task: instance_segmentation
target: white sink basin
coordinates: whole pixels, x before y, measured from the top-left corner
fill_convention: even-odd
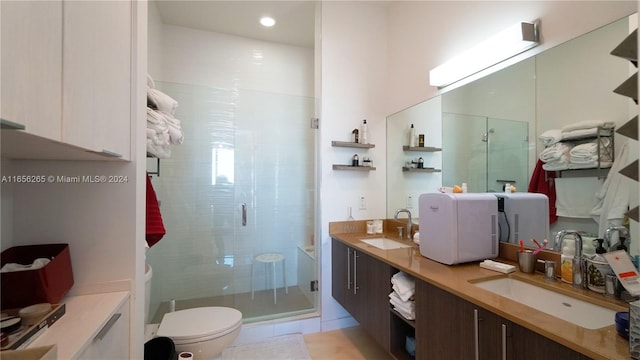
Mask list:
[[[369,238],[367,239],[359,239],[363,242],[383,250],[389,250],[403,248],[411,247],[411,245],[404,244],[390,239],[384,238]]]
[[[611,325],[615,323],[615,315],[616,311],[603,307],[530,284],[525,282],[510,278],[504,278],[484,281],[476,283],[474,285],[523,304],[545,313],[588,329],[597,329]]]

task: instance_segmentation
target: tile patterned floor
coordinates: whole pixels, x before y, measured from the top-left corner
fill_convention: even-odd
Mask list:
[[[332,331],[316,333],[304,335],[305,342],[310,355],[313,360],[392,360],[393,358],[385,351],[359,326],[347,328]]]

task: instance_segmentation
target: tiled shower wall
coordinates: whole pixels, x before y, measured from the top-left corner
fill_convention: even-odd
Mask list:
[[[180,102],[175,117],[181,120],[184,133],[184,144],[173,146],[171,158],[160,160],[160,176],[151,179],[160,201],[167,235],[146,253],[153,270],[151,310],[152,315],[159,303],[171,299],[187,299],[250,292],[252,257],[261,252],[277,251],[285,254],[288,286],[297,285],[297,246],[309,244],[314,229],[315,147],[315,132],[309,128],[309,119],[313,116],[314,100],[309,95],[312,89],[313,49],[286,46],[171,26],[163,26],[163,72],[153,76],[157,87]],[[226,174],[233,184],[218,192],[214,168],[215,152],[232,154],[232,170]],[[265,286],[264,270],[260,266],[254,278],[257,290]],[[241,203],[247,203],[247,226],[241,226]],[[278,266],[278,287],[283,286]]]

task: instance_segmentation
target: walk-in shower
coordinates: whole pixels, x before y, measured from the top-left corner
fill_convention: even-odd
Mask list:
[[[469,192],[494,192],[503,190],[503,186],[507,183],[514,185],[521,191],[526,191],[528,184],[528,154],[529,150],[528,131],[528,125],[525,121],[507,120],[480,116],[449,113],[443,113],[443,149],[442,153],[443,159],[443,184],[459,184],[466,181]]]
[[[228,306],[242,311],[245,323],[314,312],[317,307],[316,291],[311,291],[317,276],[313,237],[315,225],[315,151],[316,133],[309,125],[314,109],[314,98],[238,89],[234,90],[156,81],[156,87],[179,102],[175,117],[181,120],[184,136],[183,144],[173,147],[171,157],[160,160],[161,174],[152,178],[167,233],[162,240],[147,251],[147,261],[153,269],[149,322],[158,323],[174,299],[176,310],[201,306]],[[282,254],[282,260],[272,264],[256,263],[255,256],[264,253]],[[254,298],[251,294],[252,284],[255,289]],[[274,286],[278,298],[274,302]]]

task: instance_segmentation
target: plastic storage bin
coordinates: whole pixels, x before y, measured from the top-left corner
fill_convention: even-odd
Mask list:
[[[56,304],[63,298],[74,284],[71,262],[69,244],[41,244],[39,245],[29,245],[12,247],[2,252],[0,261],[2,266],[8,263],[16,263],[26,265],[32,264],[37,258],[49,258],[50,262],[42,268],[34,270],[28,270],[0,273],[1,294],[0,308],[4,309],[19,308],[38,303],[49,303]]]

